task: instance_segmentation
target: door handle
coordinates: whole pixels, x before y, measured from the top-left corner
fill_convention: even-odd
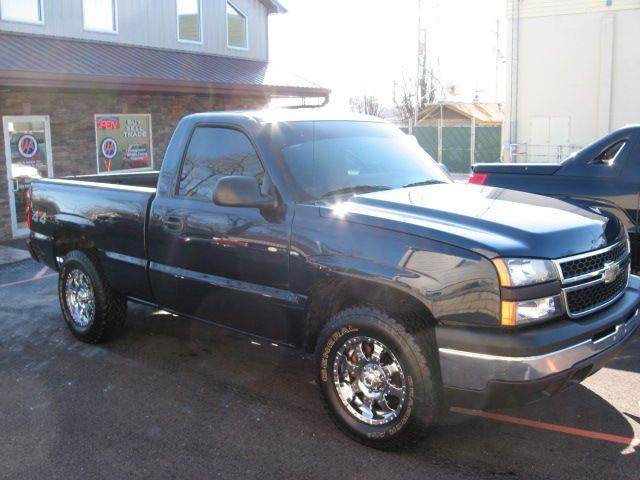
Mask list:
[[[184,224],[183,218],[176,216],[169,215],[162,218],[162,223],[165,229],[172,231],[182,231]]]

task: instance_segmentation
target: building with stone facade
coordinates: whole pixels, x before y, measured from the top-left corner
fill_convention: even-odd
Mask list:
[[[328,99],[329,91],[294,75],[275,70],[268,60],[268,16],[286,12],[275,0],[0,0],[0,114],[3,128],[0,137],[0,241],[26,235],[24,209],[26,192],[32,178],[102,173],[159,168],[168,142],[179,119],[189,113],[214,110],[261,108],[277,97],[292,97],[301,102],[323,102]]]

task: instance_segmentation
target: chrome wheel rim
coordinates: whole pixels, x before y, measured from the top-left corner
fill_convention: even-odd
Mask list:
[[[383,425],[391,422],[398,417],[406,402],[407,392],[407,387],[403,370],[401,365],[392,351],[379,341],[367,336],[358,336],[347,340],[337,351],[333,367],[333,379],[335,388],[344,407],[355,417],[362,422],[372,425]]]
[[[95,308],[94,294],[90,279],[84,272],[78,269],[74,269],[68,274],[65,284],[65,293],[66,305],[74,323],[81,327],[85,327],[89,325],[94,318]]]

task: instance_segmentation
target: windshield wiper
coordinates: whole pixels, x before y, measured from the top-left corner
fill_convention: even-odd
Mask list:
[[[436,184],[440,184],[445,183],[445,182],[438,180],[423,180],[425,181],[421,181],[407,184],[402,187],[403,188],[407,188],[421,186]]]
[[[361,193],[374,191],[385,190],[389,190],[392,188],[388,186],[366,185],[358,185],[334,190],[324,193],[321,197],[323,198],[352,193]]]

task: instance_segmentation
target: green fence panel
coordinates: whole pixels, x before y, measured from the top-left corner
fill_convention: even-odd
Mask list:
[[[414,128],[414,134],[419,144],[432,158],[437,160],[438,154],[438,130],[437,126],[419,126]]]
[[[471,138],[471,127],[459,127],[451,126],[442,128],[442,163],[445,164],[452,173],[469,173],[471,164],[471,150],[470,146]]]
[[[463,126],[443,126],[442,131],[442,162],[454,173],[469,173],[471,164],[471,127]],[[488,163],[500,161],[501,147],[501,126],[475,126],[474,163]],[[422,148],[434,159],[438,160],[438,126],[418,126],[413,129],[413,134]]]
[[[501,146],[501,126],[477,126],[475,132],[475,148],[474,163],[484,163],[499,162],[500,160]]]

